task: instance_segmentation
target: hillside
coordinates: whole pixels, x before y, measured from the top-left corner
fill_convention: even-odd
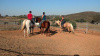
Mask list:
[[[89,22],[91,22],[92,21],[94,16],[99,15],[100,15],[100,12],[86,11],[88,12],[83,12],[72,14],[68,15],[64,15],[65,17],[65,19],[75,20],[80,19],[84,19]],[[99,20],[100,22],[100,19]]]

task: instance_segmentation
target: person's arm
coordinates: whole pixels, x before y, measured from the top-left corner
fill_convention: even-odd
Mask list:
[[[42,18],[43,20],[43,16],[42,14]]]

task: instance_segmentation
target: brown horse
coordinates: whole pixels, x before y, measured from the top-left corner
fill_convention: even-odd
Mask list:
[[[48,34],[49,32],[50,34],[50,22],[48,21],[44,21],[41,25],[40,30],[42,35],[43,32],[44,34],[44,27],[46,29],[45,31],[46,33],[46,37]],[[42,20],[38,17],[36,17],[36,21],[40,23],[41,21]]]

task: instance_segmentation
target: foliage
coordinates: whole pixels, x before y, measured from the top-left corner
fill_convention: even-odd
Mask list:
[[[66,19],[65,17],[65,21],[68,22],[70,21],[70,19]]]
[[[25,15],[22,15],[18,16],[18,18],[27,18],[27,16]]]
[[[23,21],[24,20],[19,20],[19,24],[21,24]]]
[[[74,21],[79,22],[81,22],[82,23],[87,21],[84,19],[78,19]]]
[[[100,22],[100,15],[96,15],[94,16],[93,17],[93,21],[92,19],[91,23],[97,22]]]
[[[8,15],[5,15],[5,17],[8,17]]]
[[[76,22],[71,21],[70,23],[73,25],[74,29],[78,28],[77,27]]]
[[[57,16],[56,16],[54,20],[61,20],[61,17]]]

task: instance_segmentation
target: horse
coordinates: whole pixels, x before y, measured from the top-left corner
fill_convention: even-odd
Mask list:
[[[65,22],[63,26],[65,30],[66,28],[70,34],[70,32],[74,33],[73,25],[71,23],[67,22],[66,23]],[[61,32],[62,30],[61,25],[61,21],[57,20],[59,21],[55,21],[55,24],[58,24],[60,27]]]
[[[44,27],[46,29],[45,31],[46,33],[46,37],[48,34],[49,32],[50,34],[50,22],[49,21],[45,21],[41,24],[40,31],[42,35],[44,32]],[[41,22],[41,18],[37,17],[36,18],[36,22],[40,23]]]
[[[25,29],[27,29],[27,35],[29,38],[31,31],[33,34],[33,30],[34,28],[30,20],[26,19],[25,19],[22,24],[21,33],[24,29],[24,38],[25,36]]]

